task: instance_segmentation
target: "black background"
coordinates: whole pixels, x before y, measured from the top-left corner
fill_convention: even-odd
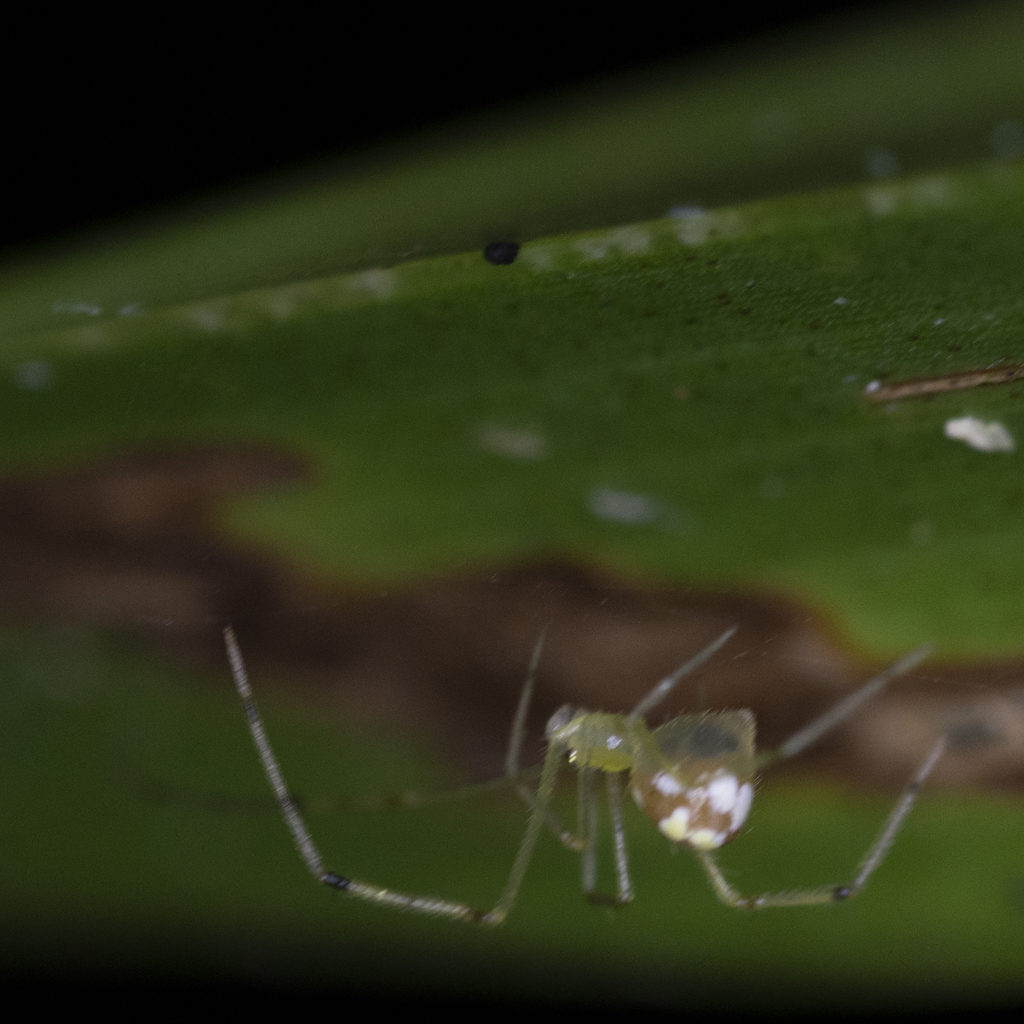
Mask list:
[[[511,5],[488,3],[453,14],[442,6],[407,9],[348,5],[245,10],[231,6],[232,16],[177,8],[124,8],[118,13],[98,13],[89,6],[24,13],[4,31],[8,59],[0,75],[5,97],[3,126],[6,186],[0,257],[13,258],[39,242],[64,242],[108,222],[168,210],[326,159],[344,157],[418,131],[487,113],[640,69],[688,60],[743,41],[777,37],[823,23],[836,33],[907,7],[893,2],[799,3],[781,1],[767,6],[677,4],[672,9],[622,5],[608,14],[583,5],[550,10],[550,20]]]

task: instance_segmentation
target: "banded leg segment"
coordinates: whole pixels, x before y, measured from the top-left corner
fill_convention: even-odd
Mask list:
[[[515,899],[529,863],[544,817],[544,812],[551,798],[562,752],[556,745],[550,745],[542,773],[536,806],[530,817],[526,832],[507,883],[495,907],[489,911],[483,911],[467,904],[426,896],[409,894],[343,876],[325,869],[321,855],[286,784],[255,703],[240,650],[233,629],[225,627],[224,638],[235,685],[243,704],[253,740],[286,825],[307,868],[316,880],[357,899],[383,906],[423,915],[443,917],[486,926],[498,925],[506,917]]]
[[[935,744],[898,800],[878,835],[861,860],[853,879],[849,884],[750,897],[741,896],[726,880],[713,854],[705,851],[694,851],[720,901],[736,908],[755,910],[764,908],[827,904],[845,901],[860,892],[873,872],[880,866],[913,806],[919,791],[945,750],[946,740],[944,735]]]
[[[243,704],[252,737],[284,820],[292,835],[298,850],[311,874],[320,881],[327,882],[328,876],[341,882],[346,881],[325,870],[320,854],[288,789],[266,733],[255,703],[240,650],[233,630],[230,626],[224,628],[224,636],[228,657],[236,687]]]

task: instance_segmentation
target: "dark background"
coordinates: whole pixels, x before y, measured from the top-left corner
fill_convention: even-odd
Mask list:
[[[131,215],[162,212],[316,162],[351,154],[424,129],[518,106],[537,98],[659,65],[713,56],[715,49],[824,25],[831,34],[908,8],[895,2],[780,2],[742,11],[732,5],[676,4],[671,14],[628,5],[600,17],[582,13],[568,26],[560,8],[547,24],[534,13],[506,4],[483,4],[475,22],[428,4],[411,11],[384,5],[262,9],[229,23],[223,14],[171,8],[137,8],[127,15],[68,8],[25,13],[5,31],[7,59],[0,77],[5,99],[3,129],[6,183],[0,259],[10,259],[37,243],[62,240]]]

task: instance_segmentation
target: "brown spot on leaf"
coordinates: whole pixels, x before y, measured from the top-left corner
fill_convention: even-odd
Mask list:
[[[74,468],[13,478],[0,484],[0,612],[9,621],[78,623],[138,638],[174,657],[219,673],[230,686],[220,633],[225,623],[234,625],[258,689],[287,685],[323,714],[419,730],[436,740],[469,774],[483,777],[500,770],[507,734],[532,648],[543,628],[548,630],[531,717],[527,754],[539,752],[544,719],[562,703],[610,711],[628,710],[659,680],[730,626],[739,627],[735,638],[651,717],[652,727],[681,711],[752,708],[761,749],[777,745],[877,670],[844,650],[822,616],[779,594],[725,593],[647,586],[558,558],[470,569],[381,589],[355,586],[293,565],[283,555],[237,539],[222,526],[221,505],[232,496],[270,487],[309,485],[311,475],[300,459],[268,448],[236,445],[138,453]],[[896,683],[786,768],[818,768],[861,783],[899,788],[941,730],[964,740],[936,768],[935,783],[1024,789],[1024,673],[1019,662],[948,666],[932,660]]]

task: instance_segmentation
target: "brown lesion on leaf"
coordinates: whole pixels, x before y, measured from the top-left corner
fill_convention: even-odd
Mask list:
[[[855,660],[821,616],[779,595],[723,593],[645,587],[557,558],[462,572],[380,592],[313,576],[276,553],[240,542],[221,526],[222,505],[233,496],[284,485],[308,485],[312,473],[300,460],[269,448],[229,444],[188,450],[139,453],[66,470],[8,479],[0,487],[0,614],[8,620],[74,622],[137,638],[228,680],[221,635],[224,624],[234,625],[259,691],[288,684],[321,714],[427,734],[471,777],[500,772],[508,730],[531,652],[542,629],[548,631],[533,704],[527,754],[539,753],[545,717],[562,704],[611,711],[628,710],[660,679],[726,629],[737,625],[736,637],[651,720],[652,727],[677,712],[747,708],[755,712],[760,749],[778,744],[882,666]],[[1024,790],[1024,667],[1019,662],[951,665],[930,661],[874,699],[831,735],[781,770],[819,770],[877,787],[900,788],[941,730],[950,734],[952,753],[936,768],[935,783]]]

